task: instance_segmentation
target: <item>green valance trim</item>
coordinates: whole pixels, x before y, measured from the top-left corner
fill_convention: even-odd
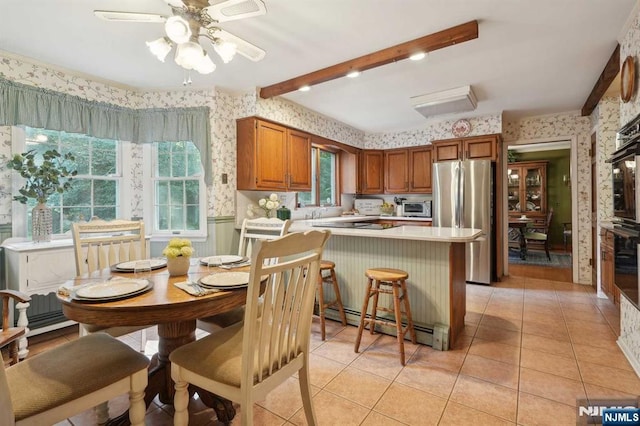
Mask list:
[[[0,79],[0,126],[26,125],[31,127],[84,134],[95,137],[140,143],[146,143],[162,141],[192,141],[199,150],[205,175],[205,182],[211,185],[210,111],[209,107],[136,109],[105,103],[90,101],[77,96]]]

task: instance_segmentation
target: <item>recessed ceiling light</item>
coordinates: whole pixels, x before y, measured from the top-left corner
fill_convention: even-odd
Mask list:
[[[310,91],[311,87],[308,85],[303,85],[305,86],[301,86],[298,90],[302,92],[305,92]]]
[[[351,71],[345,75],[349,78],[355,78],[359,76],[360,75],[360,71],[354,70],[355,71]]]
[[[422,52],[418,52],[413,54],[409,57],[410,60],[417,61],[424,59],[426,57],[426,53]]]

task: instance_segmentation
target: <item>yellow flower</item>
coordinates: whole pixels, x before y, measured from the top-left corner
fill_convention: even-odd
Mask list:
[[[180,256],[189,257],[193,254],[193,250],[191,241],[187,239],[176,238],[172,238],[164,249],[162,253],[165,257],[170,258],[174,258]]]

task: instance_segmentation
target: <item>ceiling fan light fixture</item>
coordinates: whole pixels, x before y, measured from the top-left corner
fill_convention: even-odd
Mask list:
[[[190,41],[186,43],[179,44],[176,50],[175,61],[178,65],[188,70],[195,69],[200,63],[204,54],[202,47],[198,43]]]
[[[165,0],[165,1],[169,6],[176,7],[183,7],[184,5],[183,1],[179,0]]]
[[[426,57],[426,53],[424,52],[417,52],[410,55],[409,59],[415,61],[419,61],[425,58]]]
[[[192,33],[189,22],[180,16],[172,16],[168,18],[165,24],[165,30],[168,37],[174,42],[179,44],[182,43],[187,43],[191,39]]]
[[[201,74],[209,74],[216,70],[216,66],[211,59],[207,53],[205,52],[204,54],[196,66],[194,67],[197,72]]]
[[[150,51],[156,58],[162,62],[164,62],[166,57],[171,50],[173,45],[171,41],[167,37],[163,37],[146,43]]]
[[[225,64],[230,62],[234,57],[237,51],[237,45],[234,43],[226,41],[219,41],[214,44],[214,49],[218,54],[221,58]]]

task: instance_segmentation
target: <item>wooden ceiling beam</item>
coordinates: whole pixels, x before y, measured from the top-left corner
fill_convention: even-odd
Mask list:
[[[604,94],[608,89],[612,82],[618,74],[620,70],[620,46],[618,43],[612,54],[604,68],[590,94],[584,104],[581,111],[581,116],[589,116],[593,111]]]
[[[363,71],[408,58],[414,53],[423,52],[429,52],[478,38],[478,22],[475,20],[387,48],[353,59],[297,77],[265,87],[260,90],[260,97],[266,99],[297,90],[303,86],[310,86],[346,76],[351,71]]]

